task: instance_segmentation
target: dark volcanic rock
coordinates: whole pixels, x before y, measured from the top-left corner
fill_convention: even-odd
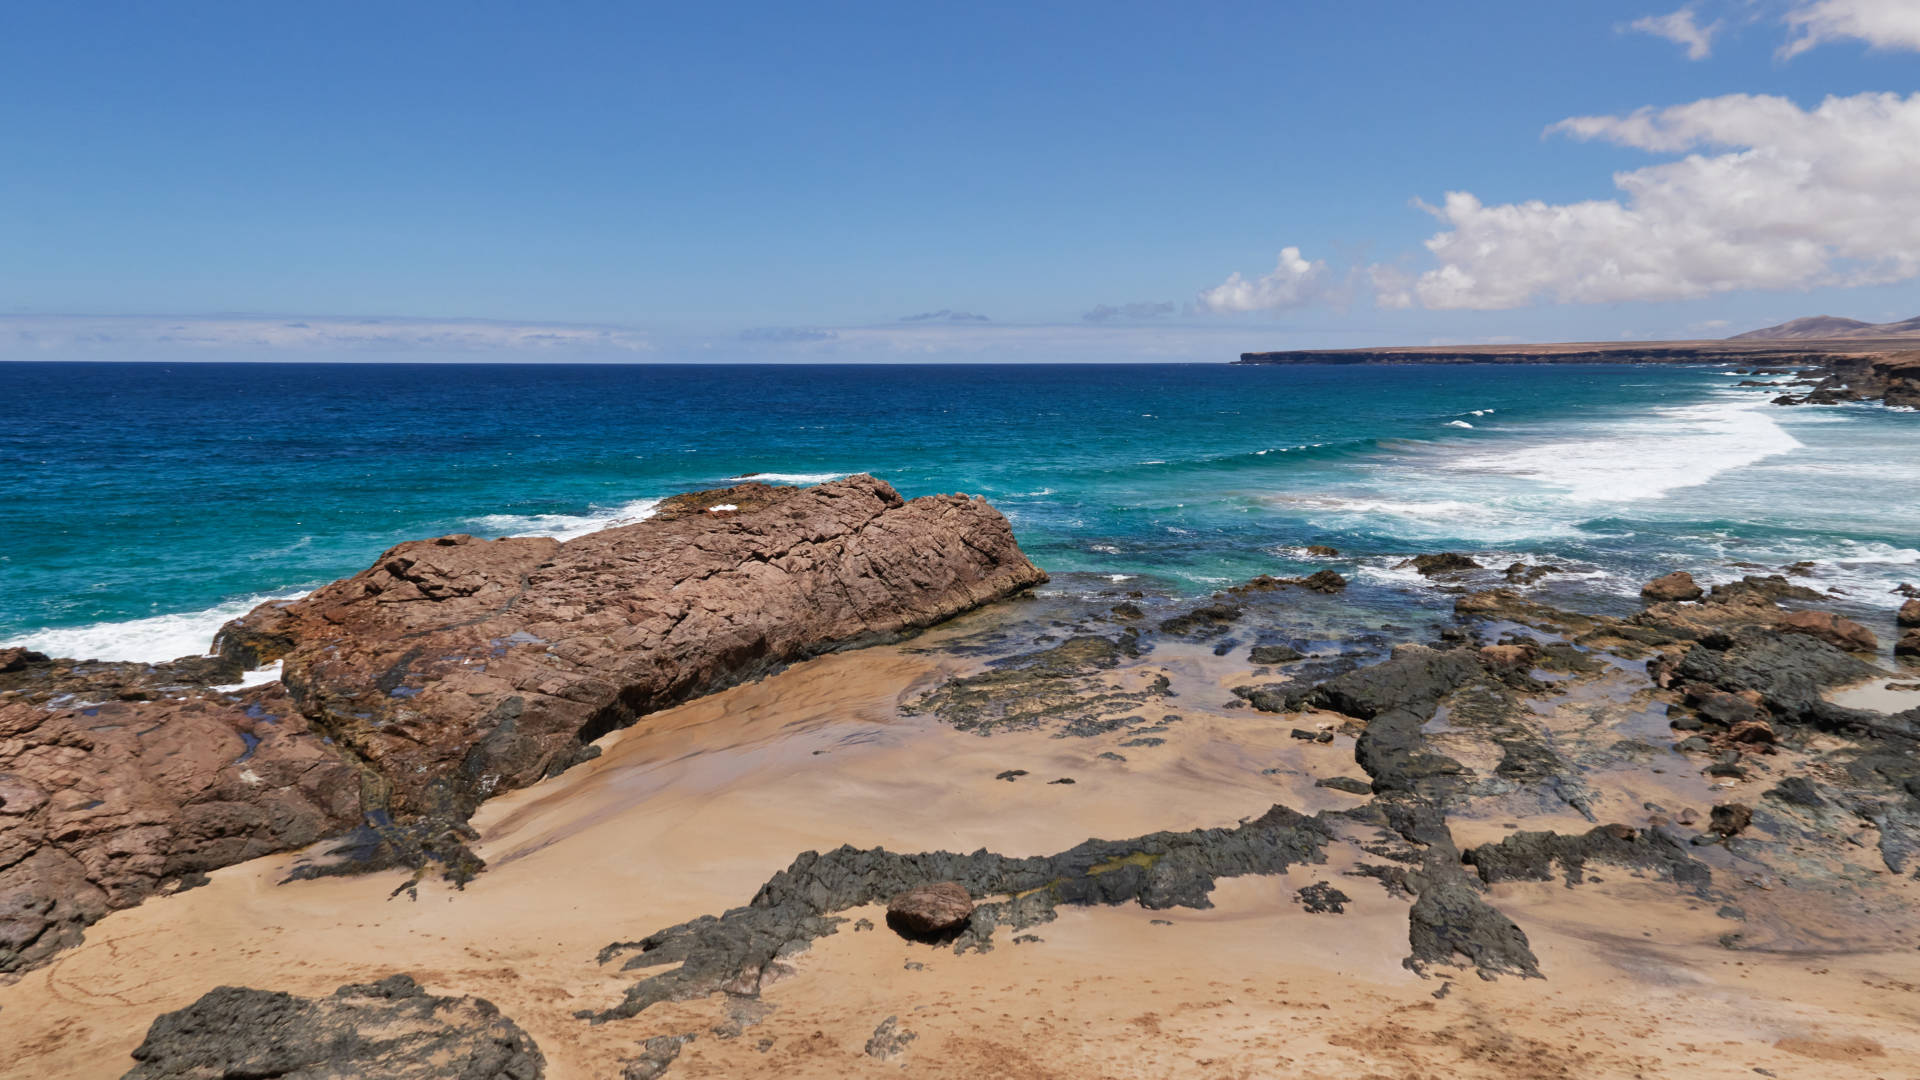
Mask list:
[[[1328,913],[1339,914],[1344,913],[1346,903],[1351,902],[1351,898],[1327,882],[1315,882],[1296,890],[1296,897],[1308,913]]]
[[[1895,645],[1892,651],[1896,657],[1920,657],[1920,629],[1906,631]]]
[[[1126,660],[1142,655],[1137,631],[1131,627],[1114,639],[1083,634],[1044,650],[1012,657],[979,674],[952,678],[903,706],[908,715],[931,713],[960,730],[980,734],[1058,724],[1063,734],[1082,737],[1102,734],[1138,720],[1111,716],[1167,695],[1171,687],[1163,678],[1135,691],[1112,689],[1106,674]]]
[[[1791,633],[1751,632],[1742,634],[1721,650],[1702,644],[1692,646],[1673,668],[1676,677],[1734,693],[1752,690],[1777,717],[1822,727],[1844,726],[1861,718],[1857,712],[1827,703],[1821,693],[1827,688],[1871,677],[1877,669],[1822,640],[1805,634]]]
[[[1920,599],[1909,599],[1903,603],[1896,613],[1896,625],[1902,627],[1920,627]]]
[[[1347,578],[1328,568],[1303,577],[1283,578],[1262,574],[1229,589],[1229,593],[1241,596],[1257,592],[1267,592],[1290,586],[1303,588],[1329,595],[1344,590],[1348,584]]]
[[[1641,590],[1641,597],[1658,602],[1687,601],[1699,600],[1705,593],[1688,572],[1676,571],[1648,582]]]
[[[1349,777],[1333,777],[1316,780],[1315,786],[1357,795],[1368,795],[1372,793],[1371,784],[1365,781]]]
[[[997,925],[1025,928],[1052,919],[1054,906],[1135,903],[1150,909],[1211,906],[1208,897],[1217,878],[1280,873],[1297,864],[1321,861],[1332,832],[1322,821],[1276,806],[1260,817],[1234,828],[1157,833],[1124,841],[1090,840],[1051,857],[1010,858],[986,852],[901,854],[846,846],[824,854],[807,851],[768,881],[748,905],[666,929],[638,941],[613,943],[600,952],[600,963],[624,956],[623,970],[671,967],[631,985],[621,1003],[607,1010],[578,1014],[597,1021],[632,1017],[656,1002],[703,996],[716,991],[755,995],[766,977],[785,968],[785,957],[806,948],[813,939],[836,932],[834,912],[880,900],[926,882],[953,881],[972,895],[1014,895],[1016,900],[976,905],[957,948],[986,948]]]
[[[640,1056],[625,1063],[619,1080],[655,1080],[665,1074],[686,1044],[696,1037],[692,1034],[654,1036],[643,1042]]]
[[[890,1060],[903,1054],[911,1042],[917,1039],[917,1034],[900,1026],[897,1016],[888,1016],[878,1025],[864,1047],[864,1053],[869,1057],[881,1060]]]
[[[1338,557],[1339,551],[1332,546],[1315,544],[1316,545],[1308,545],[1305,550],[1310,555],[1321,557]]]
[[[1738,803],[1716,805],[1711,809],[1709,830],[1724,837],[1731,837],[1744,831],[1752,821],[1752,810],[1748,806]]]
[[[1346,578],[1332,570],[1321,570],[1302,578],[1294,579],[1293,583],[1314,591],[1330,594],[1344,590],[1348,583]]]
[[[1702,891],[1712,882],[1709,868],[1691,857],[1682,845],[1658,830],[1637,830],[1624,825],[1602,825],[1584,834],[1570,835],[1551,832],[1517,832],[1498,843],[1469,849],[1462,856],[1464,862],[1474,867],[1482,881],[1490,884],[1512,880],[1551,880],[1553,866],[1559,866],[1569,886],[1582,883],[1585,866],[1591,862],[1653,870],[1665,879]]]
[[[1266,645],[1264,646],[1255,646],[1250,650],[1249,659],[1252,663],[1262,665],[1277,665],[1303,659],[1305,655],[1286,645]]]
[[[1529,565],[1522,562],[1516,562],[1509,565],[1503,572],[1505,579],[1511,583],[1529,585],[1550,574],[1562,572],[1562,568],[1552,564]]]
[[[1160,630],[1168,634],[1203,638],[1216,636],[1225,633],[1232,623],[1241,617],[1244,609],[1226,604],[1202,605],[1189,612],[1165,620],[1160,623]]]
[[[888,902],[887,919],[889,925],[904,936],[915,938],[930,937],[956,930],[966,922],[975,907],[965,887],[951,880],[914,886],[893,896]]]
[[[187,1008],[158,1017],[132,1056],[138,1063],[122,1080],[263,1080],[267,1078],[380,1077],[384,1080],[535,1080],[544,1075],[544,1057],[530,1037],[483,998],[430,996],[407,975],[397,975],[372,984],[343,986],[328,998],[304,998],[284,993],[237,987],[217,987]]]
[[[1796,776],[1787,778],[1777,785],[1764,792],[1764,796],[1792,805],[1810,808],[1816,808],[1826,805],[1826,801],[1820,796],[1814,784],[1805,777]]]
[[[266,659],[286,641],[283,679],[302,708],[381,779],[385,806],[396,811],[464,814],[491,792],[527,785],[589,756],[585,744],[641,716],[828,650],[895,637],[1046,580],[1020,552],[1005,519],[982,500],[940,495],[906,501],[879,479],[855,476],[806,489],[750,484],[670,499],[652,519],[566,541],[527,537],[487,541],[459,535],[402,544],[385,553],[373,568],[290,604],[264,605],[221,631],[220,649]]]
[[[1398,564],[1396,568],[1411,568],[1424,576],[1431,577],[1482,568],[1482,564],[1465,555],[1452,552],[1420,555]]]

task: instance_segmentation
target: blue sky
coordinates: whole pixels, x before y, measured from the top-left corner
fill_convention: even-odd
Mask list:
[[[1528,3],[902,5],[368,4],[9,4],[0,53],[0,357],[474,352],[579,359],[1227,358],[1243,349],[1462,341],[1712,336],[1818,311],[1880,320],[1920,314],[1919,145],[1920,20],[1917,0],[1783,0],[1550,4]],[[1460,238],[1447,255],[1427,244],[1449,230]],[[1636,195],[1616,186],[1619,173],[1643,175]]]

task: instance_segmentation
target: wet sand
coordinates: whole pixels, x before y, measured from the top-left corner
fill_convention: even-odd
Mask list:
[[[1291,737],[1294,727],[1338,726],[1343,718],[1235,709],[1227,689],[1248,667],[1197,646],[1162,645],[1150,662],[1179,676],[1164,745],[1118,750],[1114,738],[1057,738],[1047,729],[968,735],[899,707],[947,675],[979,666],[933,647],[979,626],[977,618],[905,646],[830,656],[663,713],[603,740],[604,755],[559,777],[488,802],[474,820],[489,869],[463,892],[430,880],[415,899],[386,899],[400,873],[277,884],[301,856],[272,857],[213,873],[211,884],[113,915],[88,930],[86,943],[0,990],[0,1035],[14,1049],[0,1075],[45,1078],[119,1077],[151,1020],[224,983],[324,995],[340,985],[408,971],[432,992],[489,998],[539,1041],[553,1078],[612,1077],[648,1036],[698,1032],[667,1073],[673,1077],[1677,1077],[1901,1077],[1920,1053],[1920,943],[1897,908],[1825,943],[1768,930],[1767,905],[1838,908],[1853,897],[1800,898],[1764,881],[1744,925],[1668,885],[1600,867],[1595,885],[1495,885],[1489,899],[1526,929],[1548,978],[1481,980],[1470,970],[1407,971],[1407,902],[1344,872],[1361,854],[1352,843],[1331,846],[1328,865],[1220,882],[1212,910],[1066,907],[1019,945],[1004,928],[985,955],[907,943],[884,929],[878,908],[855,909],[762,994],[759,1022],[726,1039],[710,1030],[730,1015],[722,997],[654,1006],[632,1019],[591,1026],[571,1014],[612,1005],[632,978],[593,962],[601,946],[744,903],[798,852],[842,845],[1044,855],[1086,839],[1233,824],[1280,802],[1302,812],[1359,805],[1365,798],[1314,786],[1315,777],[1358,776],[1350,735],[1325,745]],[[1455,821],[1462,844],[1498,839],[1512,822],[1530,828],[1587,828],[1572,811],[1504,817],[1491,806]],[[1344,914],[1308,914],[1293,892],[1312,881],[1330,881],[1351,899]],[[916,1036],[899,1058],[881,1061],[863,1049],[886,1016]],[[1780,943],[1779,952],[1722,946],[1731,929]],[[1607,787],[1609,812],[1657,791]],[[1876,885],[1911,904],[1912,881]],[[1579,730],[1578,708],[1551,720]]]

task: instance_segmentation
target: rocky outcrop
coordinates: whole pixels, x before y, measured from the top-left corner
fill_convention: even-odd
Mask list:
[[[368,570],[297,601],[264,605],[221,631],[217,655],[157,665],[56,660],[19,648],[0,653],[0,976],[43,962],[106,913],[188,883],[213,869],[344,833],[345,862],[295,873],[433,862],[458,882],[481,865],[466,851],[464,818],[490,793],[528,784],[593,755],[590,741],[645,714],[822,652],[895,637],[1045,580],[1019,550],[1005,519],[983,501],[954,495],[905,500],[878,479],[856,476],[808,489],[751,484],[668,499],[651,520],[574,539],[446,537],[397,545]],[[283,683],[230,693],[243,670],[283,659]]]
[[[78,698],[56,709],[30,699],[56,684],[31,678],[32,694],[18,690],[0,699],[0,974],[22,970],[79,941],[85,927],[110,912],[197,879],[204,871],[307,844],[351,826],[361,818],[359,772],[323,742],[276,683],[238,694],[176,689],[175,695],[147,701],[148,691],[135,691],[136,700]]]
[[[856,476],[806,489],[750,484],[675,499],[650,520],[573,539],[447,537],[398,545],[366,571],[293,602],[262,606],[221,632],[220,652],[261,660],[284,657],[283,679],[302,708],[380,779],[378,798],[392,811],[464,814],[491,792],[529,784],[581,760],[593,740],[655,711],[826,651],[896,637],[1046,580],[1019,550],[1006,520],[982,500],[942,495],[906,501],[877,478]]]
[[[285,993],[230,986],[217,988],[184,1009],[157,1017],[133,1057],[138,1063],[122,1080],[203,1080],[282,1077],[381,1077],[385,1080],[537,1080],[544,1075],[545,1060],[533,1039],[484,998],[431,996],[404,973],[374,983],[343,986],[329,997],[305,998]]]
[[[1783,630],[1810,635],[1849,651],[1872,652],[1878,649],[1878,640],[1872,632],[1860,624],[1830,612],[1820,611],[1798,611],[1785,616],[1779,624]]]
[[[1453,552],[1443,552],[1435,554],[1423,554],[1398,564],[1395,568],[1411,568],[1423,576],[1432,577],[1463,572],[1469,570],[1482,568],[1482,564],[1468,556]]]
[[[1642,598],[1656,602],[1692,601],[1701,599],[1705,593],[1688,572],[1675,571],[1646,583],[1641,590]]]
[[[1219,878],[1284,873],[1294,865],[1323,862],[1334,825],[1276,805],[1263,815],[1233,828],[1156,833],[1123,841],[1089,840],[1056,855],[1013,858],[988,852],[903,854],[845,846],[827,853],[806,852],[768,881],[747,905],[662,930],[640,940],[611,943],[598,954],[601,964],[623,957],[621,970],[668,969],[635,981],[614,1007],[576,1014],[597,1022],[633,1017],[656,1003],[702,997],[720,990],[735,995],[757,995],[765,981],[790,969],[790,958],[845,921],[832,913],[891,897],[919,885],[948,880],[972,896],[1012,895],[1015,899],[975,906],[955,950],[989,949],[995,928],[1005,925],[1019,929],[1053,920],[1056,905],[1107,905],[1136,902],[1143,908],[1210,907],[1209,895]]]

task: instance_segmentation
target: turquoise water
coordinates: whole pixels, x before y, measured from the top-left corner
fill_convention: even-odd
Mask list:
[[[1920,417],[1875,406],[1782,409],[1712,369],[1616,366],[1240,367],[1221,364],[1004,366],[157,365],[0,363],[0,463],[9,485],[0,509],[0,637],[68,655],[156,660],[202,649],[219,623],[266,597],[291,595],[360,569],[394,541],[449,532],[572,535],[643,516],[654,499],[749,474],[800,484],[860,470],[884,477],[908,496],[957,490],[985,494],[1009,515],[1026,550],[1069,589],[1110,581],[1193,595],[1252,575],[1317,569],[1304,544],[1332,544],[1358,581],[1418,598],[1430,588],[1392,564],[1421,551],[1470,550],[1499,565],[1521,557],[1547,558],[1573,571],[1553,585],[1619,603],[1648,576],[1681,566],[1720,579],[1744,572],[1729,563],[1822,560],[1814,584],[1838,590],[1841,606],[1886,607],[1892,583],[1920,576]]]

